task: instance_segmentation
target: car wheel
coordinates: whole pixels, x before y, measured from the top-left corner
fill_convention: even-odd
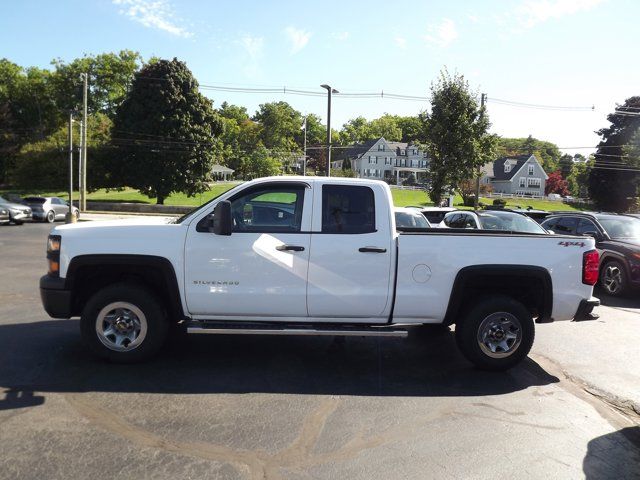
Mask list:
[[[10,220],[16,225],[22,225],[24,222],[20,220]]]
[[[456,323],[456,342],[463,355],[477,367],[482,369],[500,371],[509,369],[524,359],[530,351],[534,340],[535,332],[533,318],[530,312],[519,302],[509,297],[500,295],[491,297],[481,301],[471,308],[460,322]]]
[[[51,223],[55,222],[55,212],[51,210],[52,211],[48,211],[45,218],[46,222]]]
[[[108,286],[94,294],[87,303],[82,313],[80,325],[82,338],[85,344],[99,357],[118,363],[132,363],[144,361],[155,355],[165,342],[168,330],[168,321],[160,300],[152,291],[142,286],[129,283],[121,283]]]
[[[621,262],[614,260],[609,260],[602,266],[600,277],[600,284],[607,294],[617,297],[622,296],[626,293],[627,287],[626,274],[624,266]]]

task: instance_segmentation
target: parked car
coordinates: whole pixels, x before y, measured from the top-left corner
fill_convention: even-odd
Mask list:
[[[0,208],[8,210],[10,218],[10,222],[20,226],[24,221],[32,219],[32,210],[30,207],[23,204],[11,202],[7,200],[0,196]]]
[[[434,228],[443,220],[445,215],[449,212],[457,210],[456,208],[452,207],[423,207],[420,211]]]
[[[8,209],[4,208],[0,208],[0,224],[6,224],[10,223],[10,217]]]
[[[549,233],[536,222],[526,215],[512,211],[498,210],[488,210],[476,211],[459,210],[447,213],[438,228],[451,228],[472,229],[493,230],[508,231],[518,233],[548,234]]]
[[[396,207],[394,210],[396,225],[396,229],[409,228],[407,229],[431,228],[430,224],[420,211],[412,207]]]
[[[58,197],[44,197],[34,196],[32,197],[26,197],[23,199],[27,205],[31,207],[34,220],[52,223],[58,220],[64,220],[66,215],[69,211],[69,204],[64,200]],[[76,217],[79,218],[79,211],[77,207],[72,207],[72,210]]]
[[[566,248],[572,237],[473,230],[450,232],[432,229],[404,233],[394,231],[392,197],[388,184],[376,180],[294,176],[261,178],[241,184],[170,224],[165,219],[144,219],[55,226],[47,240],[48,274],[40,279],[40,293],[45,310],[55,318],[81,317],[80,330],[84,342],[98,356],[119,363],[142,361],[159,352],[174,324],[183,323],[188,334],[202,334],[407,336],[410,325],[455,324],[457,343],[464,355],[480,368],[498,370],[510,368],[525,358],[534,342],[535,323],[585,318],[585,313],[600,302],[591,295],[597,278],[598,255],[591,237]]]
[[[483,210],[491,210],[510,211],[523,214],[533,219],[537,222],[540,223],[548,216],[552,213],[544,210],[533,209],[532,207],[522,208],[507,208],[495,206],[486,206]]]
[[[640,219],[630,215],[622,215],[610,213],[563,213],[549,216],[542,224],[543,227],[562,235],[590,236],[596,239],[596,247],[600,252],[600,284],[607,293],[613,296],[622,296],[629,293],[634,289],[640,288]]]

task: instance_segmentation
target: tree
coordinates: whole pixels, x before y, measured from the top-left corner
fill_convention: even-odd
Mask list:
[[[558,194],[564,196],[569,195],[569,191],[567,181],[563,178],[560,170],[548,174],[548,178],[545,185],[545,196],[551,193]]]
[[[247,178],[254,178],[277,175],[281,172],[282,164],[278,159],[270,155],[268,150],[263,146],[259,146],[252,152],[245,157],[244,166],[244,173]]]
[[[495,153],[496,137],[488,133],[490,123],[485,111],[479,106],[474,93],[470,91],[468,83],[462,75],[455,74],[452,78],[446,70],[441,73],[437,82],[431,86],[431,112],[426,115],[426,122],[424,126],[424,134],[427,141],[427,150],[431,159],[429,195],[434,203],[438,204],[446,191],[450,189],[457,189],[462,181],[479,176],[478,168],[494,159]]]
[[[214,158],[220,154],[219,136],[222,132],[222,123],[213,109],[211,101],[198,92],[198,84],[186,64],[174,58],[170,61],[161,60],[146,66],[136,74],[131,89],[117,111],[114,123],[114,130],[119,136],[111,141],[119,149],[118,158],[125,168],[127,185],[136,188],[142,193],[157,200],[157,204],[163,204],[166,197],[173,192],[183,192],[191,196],[206,190]]]
[[[360,116],[352,119],[343,125],[341,132],[341,137],[344,144],[360,143],[373,138],[373,133],[370,125],[366,118]]]
[[[80,106],[82,101],[82,88],[81,73],[87,73],[89,90],[88,99],[88,109],[90,113],[101,112],[114,119],[117,108],[123,100],[129,89],[136,73],[142,67],[142,59],[139,53],[129,50],[123,50],[117,53],[105,53],[94,56],[90,54],[66,64],[62,59],[57,59],[52,62],[55,69],[52,75],[52,83],[55,94],[56,105],[62,113]]]
[[[388,141],[401,141],[403,132],[399,126],[398,126],[396,117],[386,114],[379,118],[372,120],[369,124],[370,134],[372,135],[372,139],[383,137]]]
[[[296,138],[300,131],[303,120],[301,113],[291,107],[287,102],[281,101],[262,104],[252,119],[261,126],[260,137],[264,146],[273,152],[275,151],[288,154],[299,149]]]
[[[594,161],[593,159],[585,160],[583,161],[579,161],[574,164],[571,175],[567,179],[568,187],[572,196],[580,198],[589,198],[589,190],[588,188],[590,172]],[[579,155],[583,158],[585,157]]]
[[[589,176],[589,192],[597,207],[603,210],[621,212],[626,212],[635,201],[640,180],[640,175],[634,168],[638,166],[637,157],[629,156],[629,147],[632,141],[638,134],[640,127],[640,116],[634,115],[626,115],[622,112],[636,112],[640,110],[640,96],[627,98],[622,105],[618,105],[616,111],[606,116],[611,125],[596,131],[602,138],[598,146],[593,167]]]
[[[563,178],[568,179],[571,174],[573,167],[574,159],[575,158],[568,154],[563,154],[559,161],[559,164],[561,172]]]

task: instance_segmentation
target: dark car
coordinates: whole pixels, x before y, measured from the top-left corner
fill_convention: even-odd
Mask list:
[[[568,213],[551,215],[542,223],[543,227],[558,234],[582,236],[593,236],[596,240],[596,246],[600,253],[600,284],[607,293],[613,296],[622,296],[640,287],[640,219],[632,216],[609,213]]]
[[[495,210],[510,211],[523,214],[531,218],[537,222],[542,223],[546,217],[552,213],[544,210],[533,209],[532,207],[522,208],[507,208],[495,206],[487,206],[483,208],[486,210]]]

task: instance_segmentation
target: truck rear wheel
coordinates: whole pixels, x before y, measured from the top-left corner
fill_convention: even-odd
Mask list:
[[[480,369],[500,371],[509,369],[526,357],[532,346],[535,334],[534,322],[531,313],[519,302],[507,296],[494,296],[481,301],[469,310],[461,321],[456,324],[456,340],[459,348],[465,357]]]
[[[82,340],[99,357],[118,363],[134,363],[149,359],[161,348],[167,338],[168,324],[167,317],[157,296],[147,288],[134,284],[120,283],[105,287],[92,296],[83,310],[80,323]]]

